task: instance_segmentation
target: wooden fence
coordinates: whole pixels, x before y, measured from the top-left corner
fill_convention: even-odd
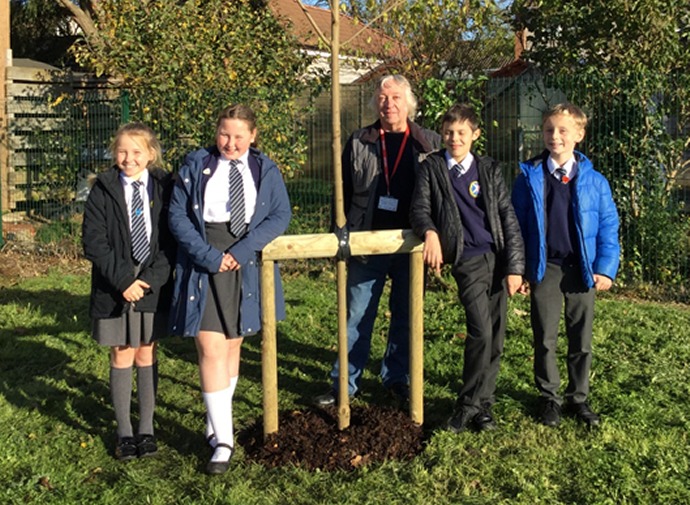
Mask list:
[[[2,165],[0,172],[1,204],[3,210],[30,209],[35,202],[69,203],[79,199],[77,191],[81,181],[89,171],[98,170],[107,160],[107,143],[120,122],[119,90],[115,82],[65,71],[28,60],[15,60],[15,65],[7,68],[7,130],[8,165]]]

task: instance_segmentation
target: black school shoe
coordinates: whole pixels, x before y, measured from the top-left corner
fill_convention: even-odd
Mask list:
[[[410,394],[409,385],[405,383],[396,383],[391,386],[388,390],[390,394],[393,398],[398,409],[406,409],[409,405],[409,400]]]
[[[219,448],[225,448],[230,449],[230,455],[226,461],[209,461],[206,468],[206,472],[211,475],[219,475],[223,474],[229,470],[230,462],[234,454],[234,448],[227,444],[221,443],[217,443],[216,450]]]
[[[594,428],[600,426],[600,419],[599,415],[592,411],[586,401],[581,403],[569,403],[566,407],[566,414],[585,424],[588,428]]]
[[[562,412],[560,405],[554,399],[543,399],[542,398],[538,417],[541,424],[551,427],[555,427],[559,425],[561,420]]]
[[[338,402],[338,393],[332,389],[327,392],[323,394],[318,395],[312,398],[312,404],[315,406],[322,407],[335,406]],[[350,403],[353,401],[356,395],[349,396]]]
[[[133,459],[137,457],[138,455],[137,443],[134,437],[119,437],[116,444],[115,449],[115,458],[121,461],[125,461]]]
[[[496,426],[491,410],[491,405],[488,404],[483,406],[481,411],[475,415],[473,419],[473,423],[478,431],[488,431],[495,430]]]
[[[136,437],[137,451],[138,457],[142,458],[145,457],[150,457],[156,455],[158,451],[158,449],[155,437],[153,435],[145,434],[141,434]]]
[[[453,414],[446,424],[446,429],[456,434],[464,431],[472,425],[477,414],[475,410],[471,410],[464,408],[458,408]]]
[[[335,405],[337,401],[337,393],[331,389],[326,393],[318,395],[313,398],[312,403],[316,406],[323,407]]]

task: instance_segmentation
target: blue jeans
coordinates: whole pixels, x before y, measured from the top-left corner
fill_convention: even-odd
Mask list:
[[[364,262],[354,257],[349,261],[347,277],[347,324],[349,367],[349,396],[353,395],[357,392],[360,379],[369,357],[372,332],[380,300],[387,277],[391,277],[391,291],[389,305],[391,316],[387,346],[381,367],[381,376],[384,387],[388,388],[397,383],[409,384],[409,256],[405,254],[368,256]],[[331,372],[334,391],[338,390],[339,363],[337,359]]]

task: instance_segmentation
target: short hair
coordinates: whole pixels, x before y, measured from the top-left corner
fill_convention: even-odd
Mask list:
[[[152,149],[154,152],[154,158],[147,167],[148,168],[152,166],[156,167],[163,168],[164,164],[161,145],[154,132],[150,127],[140,122],[132,122],[121,126],[117,131],[111,143],[110,148],[111,154],[116,160],[116,152],[120,139],[124,136],[134,137],[140,140],[146,149]]]
[[[463,103],[452,105],[441,118],[441,127],[447,123],[462,122],[467,121],[471,127],[472,131],[476,131],[480,125],[480,120],[475,110],[470,104]]]
[[[378,99],[379,93],[386,85],[388,83],[392,81],[399,86],[403,87],[408,110],[408,117],[410,120],[414,120],[416,113],[418,103],[411,86],[410,82],[403,76],[399,74],[389,74],[380,78],[370,101],[370,107],[377,115],[379,111],[378,106]]]
[[[256,129],[256,117],[254,111],[248,106],[241,104],[234,104],[226,107],[219,113],[216,124],[216,129],[220,127],[221,122],[226,119],[238,119],[246,122],[250,130],[253,131]]]
[[[555,115],[567,115],[572,117],[578,127],[584,130],[586,128],[588,120],[587,116],[581,108],[571,103],[564,102],[553,106],[543,113],[542,118],[542,126],[546,120]]]

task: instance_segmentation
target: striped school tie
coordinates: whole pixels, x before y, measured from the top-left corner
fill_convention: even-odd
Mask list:
[[[244,232],[245,226],[245,212],[244,189],[243,180],[238,168],[239,160],[230,160],[229,183],[230,211],[230,231],[235,237],[239,237]]]
[[[132,183],[131,218],[131,229],[132,255],[135,261],[139,264],[146,260],[150,253],[150,247],[147,235],[144,214],[144,205],[139,188],[144,184],[140,181],[135,181]]]
[[[460,177],[465,174],[468,170],[467,168],[460,164],[455,164],[453,167],[453,171],[456,177]]]
[[[554,171],[558,174],[558,178],[561,183],[566,184],[571,180],[566,176],[567,172],[564,168],[560,167]]]

